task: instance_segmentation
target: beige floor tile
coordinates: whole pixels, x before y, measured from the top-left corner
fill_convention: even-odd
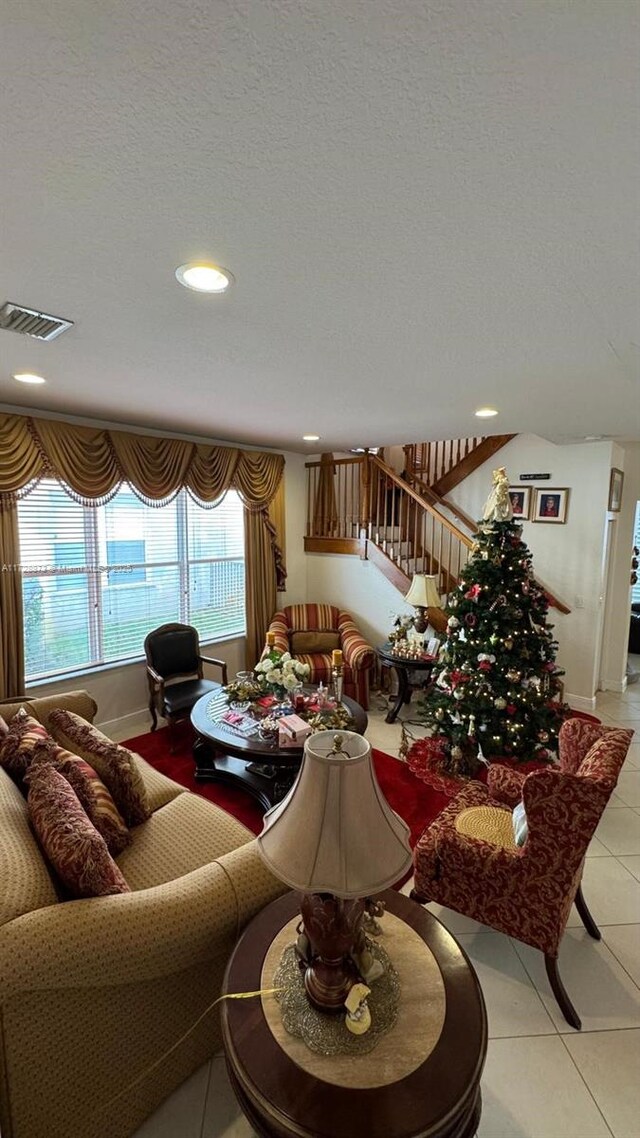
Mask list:
[[[614,857],[588,858],[583,875],[583,892],[586,903],[597,925],[610,925],[640,922],[640,882]],[[568,927],[583,927],[580,917],[574,905],[571,911],[568,922]]]
[[[224,1059],[220,1057],[212,1060],[210,1078],[202,1130],[202,1138],[254,1138],[255,1132],[240,1110],[229,1082]],[[178,1138],[179,1131],[173,1137]]]
[[[640,771],[627,771],[623,770],[619,776],[615,792],[616,798],[620,799],[625,805],[636,808],[640,807]]]
[[[620,1028],[640,1028],[640,991],[603,941],[597,942],[582,929],[567,928],[560,947],[559,972],[569,997],[582,1021],[584,1031],[599,1031]],[[560,1033],[571,1033],[575,1030],[566,1022],[552,993],[546,975],[543,954],[522,943],[513,941],[514,946]]]
[[[623,967],[629,974],[640,989],[640,924],[631,924],[605,925],[601,926],[601,932],[605,943]]]
[[[640,881],[640,855],[633,855],[629,856],[625,855],[623,856],[619,856],[618,859],[621,863],[623,865]]]
[[[616,855],[627,855],[640,854],[640,817],[633,808],[620,808],[606,809],[594,835],[612,853]]]
[[[182,1084],[135,1133],[134,1138],[179,1138],[200,1138],[208,1085],[210,1064],[208,1062]]]
[[[490,1040],[487,1059],[481,1083],[483,1102],[483,1111],[477,1138],[611,1138],[610,1131],[559,1036],[531,1038]]]
[[[555,1034],[555,1028],[509,939],[501,933],[492,932],[460,935],[456,938],[470,958],[479,978],[486,1004],[490,1038]]]
[[[640,1128],[640,1031],[633,1031],[575,1035],[564,1039],[565,1044],[611,1130],[615,1138],[637,1138]]]
[[[492,933],[496,931],[487,926],[437,903],[431,902],[425,906],[457,939],[461,934]]]
[[[595,837],[593,837],[588,847],[586,855],[587,858],[594,857],[598,857],[613,856],[607,848]]]

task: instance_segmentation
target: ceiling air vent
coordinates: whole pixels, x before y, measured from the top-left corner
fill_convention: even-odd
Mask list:
[[[73,326],[73,322],[37,311],[14,303],[6,302],[0,309],[0,329],[12,331],[23,335],[27,335],[42,341],[51,341]]]

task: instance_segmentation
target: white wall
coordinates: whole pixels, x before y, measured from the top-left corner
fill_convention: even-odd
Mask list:
[[[614,465],[624,471],[622,502],[620,513],[610,515],[614,521],[615,533],[607,602],[601,673],[604,687],[618,691],[624,691],[626,687],[626,671],[629,632],[631,555],[636,504],[640,497],[640,444],[634,443],[614,450]]]

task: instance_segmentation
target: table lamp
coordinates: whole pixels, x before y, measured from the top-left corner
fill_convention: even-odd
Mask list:
[[[371,759],[371,747],[363,737],[353,732],[318,731],[306,740],[302,765],[296,780],[286,797],[266,814],[262,831],[257,840],[260,855],[276,877],[302,893],[301,908],[303,927],[300,940],[304,944],[305,988],[310,1002],[321,1011],[344,1011],[344,1002],[352,986],[361,978],[354,957],[364,949],[363,919],[367,899],[394,884],[412,864],[408,827],[392,810],[378,785]]]
[[[436,577],[432,575],[414,574],[409,590],[404,599],[416,608],[416,617],[413,625],[418,633],[425,633],[429,617],[427,610],[432,609],[442,610],[441,602],[436,583]]]

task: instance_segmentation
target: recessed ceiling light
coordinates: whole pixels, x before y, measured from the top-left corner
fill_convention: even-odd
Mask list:
[[[211,293],[221,293],[227,290],[234,280],[233,276],[230,271],[217,265],[192,262],[181,266],[176,270],[175,275],[178,281],[186,287],[196,291]]]
[[[475,411],[475,416],[481,418],[490,418],[495,416],[498,414],[498,410],[490,407],[482,407]]]
[[[36,385],[44,384],[46,381],[44,377],[33,373],[14,373],[13,378],[22,383]]]
[[[302,437],[304,441],[308,442],[312,442],[319,441],[320,436],[313,434],[307,434]]]

